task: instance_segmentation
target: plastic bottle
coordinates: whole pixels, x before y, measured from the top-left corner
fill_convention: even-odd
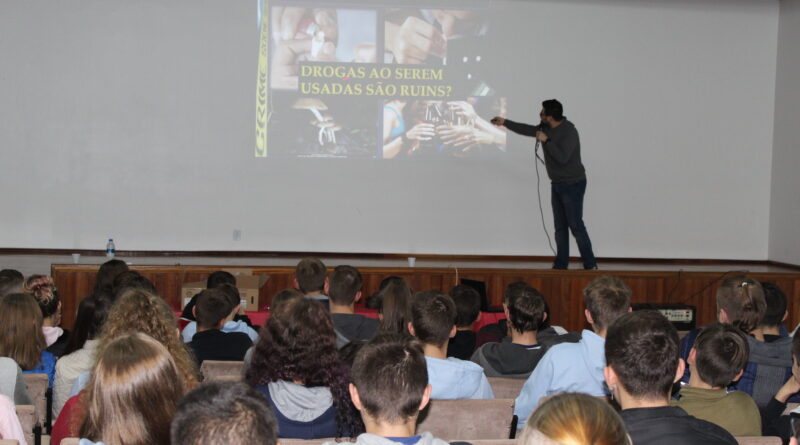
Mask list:
[[[106,247],[106,257],[109,259],[113,259],[115,256],[115,245],[113,241],[113,239],[109,238]]]

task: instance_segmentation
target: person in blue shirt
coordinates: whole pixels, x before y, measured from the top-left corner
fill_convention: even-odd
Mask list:
[[[410,333],[422,342],[427,366],[429,382],[432,387],[431,399],[493,399],[494,395],[481,366],[475,363],[447,356],[448,340],[456,335],[456,308],[452,298],[437,291],[424,291],[413,296],[411,307],[411,320],[408,327]]]
[[[0,298],[0,356],[6,356],[17,362],[24,373],[43,373],[49,376],[49,384],[52,388],[55,371],[56,357],[46,350],[47,346],[42,328],[43,318],[39,305],[31,294],[17,293]]]
[[[541,398],[563,392],[578,392],[596,396],[608,396],[608,390],[604,382],[603,369],[606,365],[604,353],[605,334],[608,328],[617,318],[630,311],[631,288],[619,278],[608,276],[602,276],[592,280],[584,290],[585,317],[593,330],[582,330],[580,342],[574,343],[561,343],[549,349],[536,366],[516,399],[514,414],[518,416],[518,427],[522,428],[530,415],[538,405]]]

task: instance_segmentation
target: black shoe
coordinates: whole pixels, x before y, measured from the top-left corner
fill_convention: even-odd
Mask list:
[[[591,267],[584,267],[585,270],[597,270],[599,269],[597,265],[595,265]]]
[[[552,267],[553,270],[566,270],[569,268],[566,266],[558,266],[554,264]]]

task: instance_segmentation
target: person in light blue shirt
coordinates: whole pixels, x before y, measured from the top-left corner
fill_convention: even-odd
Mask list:
[[[475,363],[446,356],[449,339],[455,336],[457,312],[452,298],[437,291],[418,292],[412,299],[411,312],[411,320],[408,327],[411,334],[418,338],[423,345],[428,374],[428,381],[432,388],[431,399],[493,399],[494,395],[481,366]]]
[[[578,392],[596,396],[605,396],[609,394],[605,384],[603,370],[606,365],[604,347],[607,328],[619,317],[630,311],[631,289],[620,278],[605,276],[593,279],[584,290],[585,317],[593,330],[583,330],[581,340],[577,343],[564,343],[554,346],[547,351],[523,386],[520,395],[516,398],[514,414],[518,416],[518,427],[522,428],[530,415],[537,407],[541,398],[564,392]]]
[[[242,321],[227,320],[225,322],[220,330],[226,333],[239,332],[247,334],[254,343],[258,340],[259,333]],[[191,342],[193,337],[197,331],[197,322],[191,322],[182,330],[182,337],[185,344]],[[235,311],[238,312],[238,305]]]

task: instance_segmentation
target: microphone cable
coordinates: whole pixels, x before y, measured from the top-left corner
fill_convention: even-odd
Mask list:
[[[541,144],[537,138],[535,148],[535,156],[534,161],[537,180],[537,189],[538,205],[540,212],[541,219],[544,232],[547,238],[550,249],[554,256],[558,256],[553,246],[551,238],[547,229],[543,212],[541,193],[541,185],[539,169],[539,163],[537,160],[544,164],[544,160],[539,156],[538,150]]]

